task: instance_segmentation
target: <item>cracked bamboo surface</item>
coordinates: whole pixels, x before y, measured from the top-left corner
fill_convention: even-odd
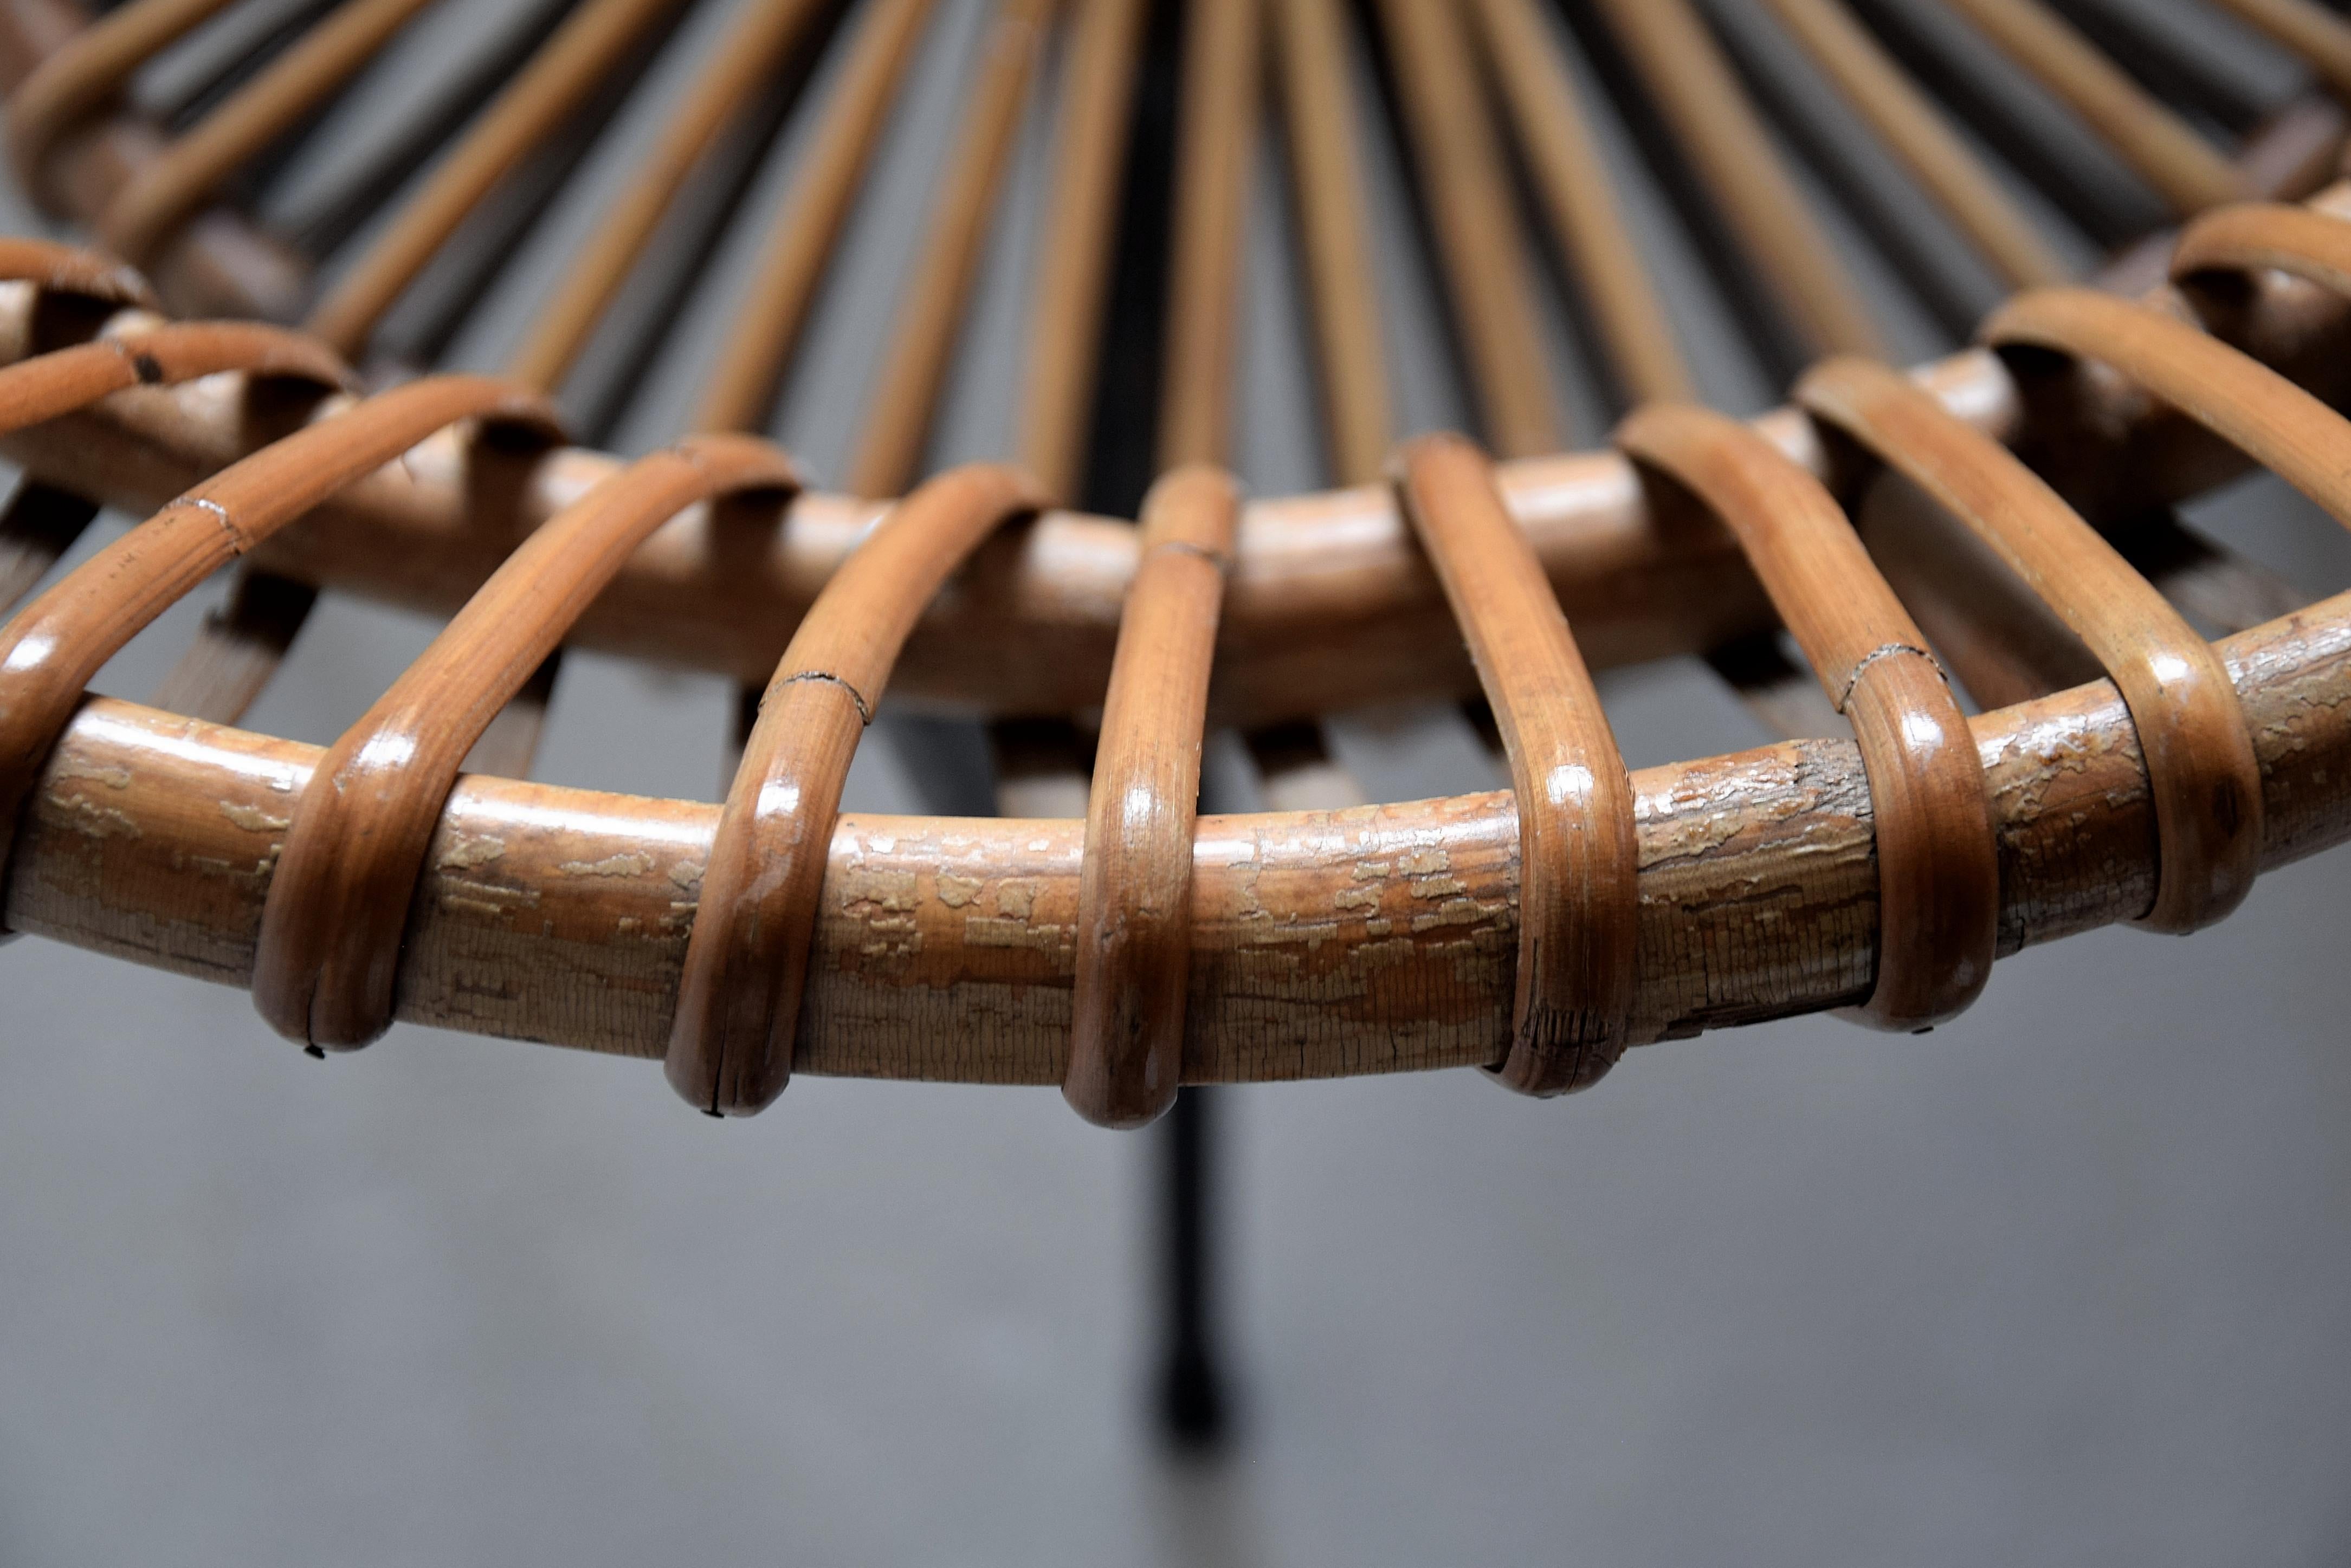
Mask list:
[[[1285,1079],[1491,1063],[1507,1044],[1515,971],[1516,807],[1499,792],[1455,799],[1288,815],[1205,816],[1198,821],[1185,1075],[1191,1082]],[[650,1058],[661,1054],[718,808],[470,776],[451,794],[424,865],[396,1008],[402,1020]],[[1047,1085],[1064,1073],[1082,823],[847,815],[834,828],[801,1012],[797,1072]],[[1860,1002],[1871,987],[1877,886],[1865,776],[1851,742],[1809,740],[1634,774],[1640,857],[1638,964],[1630,1032],[1643,1042]],[[45,770],[22,831],[5,906],[10,927],[223,983],[247,984],[274,854],[320,751],[101,699],[86,705]],[[1973,720],[2000,854],[2001,953],[2137,916],[2155,896],[2155,822],[2138,749],[2120,696],[2103,680]],[[2351,804],[2335,785],[2351,762],[2351,597],[2344,595],[2222,643],[2263,774],[2265,869],[2351,838]]]

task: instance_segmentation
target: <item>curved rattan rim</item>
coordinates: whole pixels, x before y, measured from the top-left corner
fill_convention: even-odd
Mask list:
[[[1342,811],[1200,818],[1196,846],[1186,1081],[1259,1081],[1491,1064],[1508,1043],[1514,975],[1517,815],[1510,795],[1501,793]],[[410,1022],[626,1054],[660,1055],[718,807],[470,776],[447,799],[410,919],[396,1015]],[[833,832],[795,1067],[803,1074],[1058,1085],[1066,1051],[1083,822],[848,815]],[[1634,1039],[1649,1041],[1859,1002],[1874,979],[1877,887],[1867,784],[1852,742],[1803,741],[1635,773],[1641,869]],[[21,832],[5,907],[11,928],[223,983],[249,985],[264,897],[290,807],[320,749],[97,698],[83,708],[48,763]],[[2139,915],[2155,894],[2155,823],[2135,733],[2119,695],[2103,680],[1976,719],[2000,852],[2001,953]],[[2351,765],[2351,596],[2341,596],[2222,643],[2264,774],[2264,870],[2351,837],[2351,804],[2328,784]]]
[[[1181,1076],[1189,1081],[1286,1078],[1502,1061],[1510,1050],[1521,888],[1520,815],[1507,794],[1347,811],[1204,819],[1195,839]],[[716,826],[716,810],[476,777],[446,801],[401,948],[398,1016],[650,1055],[667,1039]],[[1081,918],[1082,823],[845,817],[831,837],[792,1067],[872,1076],[1065,1083]],[[1634,1044],[1869,999],[1880,978],[1880,847],[1863,750],[1838,741],[1796,742],[1637,774],[1637,965],[1622,1036]],[[262,907],[315,751],[101,700],[86,705],[47,761],[10,860],[8,925],[249,984]],[[1455,628],[1387,494],[1358,490],[1255,506],[1239,529],[1217,662],[1218,717],[1250,723],[1472,687]],[[2156,813],[2127,710],[2101,681],[1991,713],[1973,722],[1999,868],[1998,950],[2145,912],[2156,892]],[[1773,624],[1773,614],[1719,526],[1647,491],[1617,459],[1578,455],[1514,464],[1500,488],[1596,663],[1697,650]],[[1064,713],[1098,701],[1137,551],[1125,525],[1056,514],[986,553],[909,644],[901,690],[1000,713]],[[257,566],[454,611],[528,531],[613,472],[594,453],[488,455],[444,433],[254,556]],[[580,638],[757,679],[875,515],[873,505],[810,496],[772,529],[702,511],[676,518],[626,566]],[[1968,421],[2023,449],[2086,514],[2107,519],[2192,493],[2242,462],[2124,384],[2093,371],[2021,383],[1980,353],[1923,370],[1921,381]],[[2351,605],[2339,598],[2223,644],[2262,774],[2263,867],[2344,836],[2325,781],[2341,775],[2335,697]],[[10,441],[36,479],[111,503],[153,506],[261,443],[241,386],[231,378],[181,389],[144,389]],[[2314,291],[2263,279],[2209,326],[2338,402],[2345,307]],[[223,212],[158,254],[169,298],[265,293],[271,273],[253,234]],[[113,126],[86,148],[78,208],[137,172],[136,127]],[[1826,479],[1810,425],[1785,412],[1759,421],[1771,444]],[[2290,116],[2252,154],[2286,168],[2311,131]],[[1,325],[20,358],[33,344],[29,311]]]
[[[1508,1044],[1515,967],[1517,817],[1509,794],[1334,812],[1204,818],[1197,829],[1185,1078],[1262,1081],[1495,1062]],[[402,1019],[627,1054],[660,1053],[717,809],[471,777],[446,802],[411,918],[395,1008]],[[795,1064],[802,1072],[990,1082],[1061,1083],[1067,1046],[1083,823],[849,815],[832,835]],[[1638,1043],[1860,1002],[1875,981],[1877,886],[1868,784],[1853,742],[1811,740],[1638,773],[1639,959],[1627,1035]],[[5,904],[10,927],[220,981],[249,982],[263,896],[316,749],[99,699],[86,705],[47,764],[20,834]],[[1974,720],[1999,851],[2001,952],[2143,913],[2155,890],[2155,821],[2134,728],[2114,687],[2099,681]],[[2263,773],[2266,867],[2351,836],[2351,809],[2325,781],[2344,776],[2350,596],[2241,634],[2222,645]],[[134,504],[239,446],[241,387],[222,377],[179,389],[137,388],[13,443],[39,476]],[[1663,591],[1705,531],[1653,512],[1619,461],[1589,455],[1518,465],[1510,496],[1559,566],[1592,561],[1594,536],[1635,543],[1633,580]],[[364,482],[302,532],[331,556],[355,529],[510,547],[496,483],[464,485],[455,439],[443,436]],[[2066,377],[2075,426],[2102,437],[2082,474],[2134,471],[2169,494],[2228,472],[2228,455],[2186,439],[2176,420],[2103,378]],[[2349,310],[2316,291],[2273,277],[2258,282],[2229,326],[2239,341],[2287,366],[2332,365]],[[2026,389],[1980,352],[1923,371],[1922,381],[1971,421],[2015,437]],[[1062,517],[1031,532],[1011,597],[1033,615],[1057,562],[1110,554],[1115,525]],[[1364,492],[1260,505],[1248,534],[1377,533],[1384,517]],[[795,503],[771,548],[810,566],[869,510],[817,497]],[[518,493],[544,504],[579,495],[612,461],[569,450],[517,474]],[[1782,413],[1761,422],[1781,445],[1818,466],[1803,424]],[[646,550],[690,539],[718,550],[716,524],[683,516]],[[1418,566],[1398,538],[1386,573],[1408,584]]]

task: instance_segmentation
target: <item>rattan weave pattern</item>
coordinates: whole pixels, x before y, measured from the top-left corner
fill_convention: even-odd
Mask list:
[[[624,466],[556,443],[551,390],[660,219],[657,180],[620,203],[507,380],[432,376],[359,399],[334,389],[388,309],[506,172],[555,130],[665,7],[599,0],[576,10],[309,317],[319,342],[252,326],[162,326],[116,263],[22,244],[6,254],[8,449],[46,490],[163,510],[26,606],[0,637],[0,787],[9,925],[252,985],[269,1021],[312,1049],[365,1044],[399,1015],[666,1059],[674,1085],[712,1114],[759,1110],[796,1071],[1059,1084],[1090,1118],[1134,1126],[1165,1107],[1176,1084],[1482,1064],[1531,1094],[1588,1085],[1630,1044],[1834,1005],[1886,1028],[1928,1028],[1980,992],[1997,953],[2116,919],[2191,930],[2241,901],[2255,870],[2350,835],[2337,692],[2351,608],[2338,599],[2210,646],[2090,528],[2257,462],[2351,523],[2340,399],[2351,192],[2302,209],[2231,202],[2302,185],[2343,122],[2305,112],[2231,163],[2032,0],[1970,0],[1957,10],[2063,99],[2184,216],[2178,285],[2143,299],[2038,286],[1993,313],[1980,350],[1906,379],[1864,357],[1821,366],[1788,410],[1749,425],[1670,400],[1634,411],[1610,456],[1541,459],[1565,434],[1533,359],[1514,203],[1480,75],[1589,286],[1618,376],[1648,394],[1687,384],[1582,136],[1570,79],[1524,0],[1379,7],[1482,422],[1510,468],[1458,437],[1406,443],[1384,485],[1243,508],[1225,474],[1240,214],[1258,52],[1271,36],[1304,182],[1333,187],[1306,223],[1335,471],[1360,479],[1385,414],[1346,153],[1347,85],[1326,0],[1210,0],[1191,9],[1161,460],[1174,470],[1132,533],[1048,509],[1073,488],[1071,435],[1098,331],[1113,182],[1101,140],[1141,45],[1134,6],[1084,7],[1061,158],[1027,441],[1036,473],[983,464],[914,483],[1051,0],[999,14],[850,483],[887,505],[803,494],[791,461],[750,435],[704,436]],[[347,5],[160,150],[130,119],[93,119],[138,62],[211,9],[143,0],[52,47],[10,104],[26,168],[183,300],[266,306],[272,274],[240,267],[260,242],[212,203],[225,178],[334,90],[414,7]],[[308,749],[80,695],[108,652],[228,562],[465,607],[440,644],[323,759]],[[767,685],[724,811],[459,775],[463,758],[573,633],[704,662]],[[1513,794],[1195,820],[1203,724],[1306,720],[1403,680],[1459,691],[1473,667],[1510,766]],[[1795,331],[1815,348],[1866,356],[1883,339],[1777,161],[1698,10],[1646,0],[1598,8]],[[908,685],[1012,716],[1107,706],[1086,821],[836,818],[841,778],[903,651]],[[1768,627],[1777,614],[1855,734],[1627,774],[1585,666]],[[879,0],[848,18],[850,59],[740,337],[705,403],[717,427],[762,421],[925,6]],[[1772,10],[1997,269],[2038,284],[2049,269],[1964,151],[1839,8],[1782,0]],[[1873,557],[1847,517],[1908,500],[1951,516],[2022,579],[2027,597],[1987,610]],[[2063,625],[2109,678],[1969,719],[1949,687],[1999,690],[2003,651],[1942,630],[2004,615]],[[690,164],[810,7],[762,6],[648,171]],[[2335,33],[2292,0],[2235,8],[2324,64]]]

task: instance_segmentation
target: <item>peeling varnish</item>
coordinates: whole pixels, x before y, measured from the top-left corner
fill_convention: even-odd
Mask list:
[[[1298,955],[1275,950],[1259,949],[1241,949],[1226,955],[1224,962],[1243,981],[1277,984],[1289,982],[1301,971],[1304,961]]]
[[[1510,907],[1503,903],[1488,904],[1468,898],[1448,899],[1435,911],[1415,915],[1410,921],[1410,929],[1417,934],[1443,928],[1470,926],[1481,921],[1509,916]]]
[[[470,837],[461,834],[456,836],[437,860],[437,866],[444,870],[468,870],[501,859],[507,852],[506,843],[496,836],[486,835]]]
[[[1252,924],[1243,930],[1243,940],[1255,945],[1290,945],[1302,942],[1309,945],[1337,939],[1340,929],[1338,921]]]
[[[870,918],[864,925],[872,939],[861,944],[859,950],[861,956],[870,959],[902,959],[914,957],[921,952],[924,945],[919,920],[913,914],[896,913]]]
[[[1022,948],[1054,952],[1071,945],[1071,929],[1052,924],[1030,924],[1025,919],[971,915],[965,918],[965,943],[975,948]]]
[[[1397,937],[1389,940],[1362,944],[1351,950],[1346,956],[1348,968],[1358,972],[1391,968],[1409,963],[1416,954],[1416,945],[1408,939]]]
[[[832,879],[836,888],[839,905],[843,910],[853,910],[863,905],[899,914],[918,909],[920,900],[917,874],[909,870],[850,867],[837,874]]]
[[[571,861],[559,863],[558,872],[566,877],[632,880],[649,874],[653,868],[654,861],[651,856],[640,853],[622,852],[598,861]]]
[[[536,908],[540,898],[535,889],[515,888],[460,877],[448,879],[441,893],[439,901],[444,909],[452,912],[466,912],[501,919],[508,918],[517,909]]]
[[[58,780],[81,780],[96,783],[116,791],[126,791],[131,786],[132,777],[129,768],[119,765],[102,765],[78,758],[65,757],[56,764],[56,775]]]
[[[53,792],[46,796],[50,805],[64,815],[66,826],[77,834],[99,840],[113,838],[139,839],[143,836],[138,823],[128,814],[115,808],[103,806],[78,795],[68,795]]]
[[[291,818],[277,816],[252,806],[224,799],[218,803],[222,815],[235,826],[247,832],[276,833],[287,831],[291,826]]]

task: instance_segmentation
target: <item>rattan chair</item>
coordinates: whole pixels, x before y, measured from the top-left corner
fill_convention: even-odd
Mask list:
[[[251,198],[424,0],[341,0],[235,36],[227,0],[17,0],[0,11],[11,144],[23,186],[88,238],[0,247],[0,431],[25,474],[0,523],[0,825],[7,928],[251,990],[268,1024],[316,1054],[366,1046],[397,1020],[653,1058],[698,1111],[757,1113],[798,1073],[1055,1085],[1092,1121],[1145,1124],[1192,1085],[1475,1066],[1535,1096],[1589,1086],[1630,1047],[1822,1009],[1919,1032],[1964,1010],[2003,954],[2116,921],[2186,933],[2228,915],[2262,871],[2351,836],[2351,599],[2314,603],[2179,523],[2176,504],[2262,467],[2351,524],[2351,189],[2326,188],[2346,142],[2351,25],[2310,0],[2181,0],[2179,9],[2298,61],[2308,95],[2255,102],[2154,28],[2082,29],[2043,1],[1591,0],[1561,15],[1541,1],[1000,0],[841,493],[823,493],[762,439],[934,8],[928,0],[749,0],[528,325],[504,377],[428,373],[485,275],[674,24],[684,0],[579,0],[368,157],[337,205],[298,234],[260,221]],[[629,462],[566,442],[566,412],[608,436],[610,407],[567,382],[691,200],[779,122],[800,128],[794,177],[683,439]],[[747,692],[739,764],[723,807],[532,784],[528,763],[567,643],[725,673]],[[2007,290],[1971,349],[1906,374],[1770,86],[1792,67],[1859,122],[1941,233]],[[1280,133],[1333,491],[1245,502],[1227,472],[1249,167]],[[1050,86],[1052,131],[1012,461],[925,473],[925,456],[1023,117]],[[1600,121],[1631,127],[1791,370],[1792,407],[1746,423],[1707,410],[1597,140]],[[1384,104],[1407,161],[1478,434],[1398,440],[1362,140]],[[323,589],[443,612],[447,632],[326,751],[235,729]],[[886,689],[991,722],[1002,817],[841,815],[842,779]],[[1334,712],[1404,700],[1467,703],[1513,789],[1366,805],[1317,730]],[[1630,772],[1587,667],[1702,654],[1786,742]],[[2030,211],[2036,124],[1970,88],[1993,60],[2162,210],[2134,242],[2085,203],[2069,242]],[[152,706],[87,695],[93,673],[160,612],[224,569],[235,586]],[[1625,418],[1604,443],[1569,429],[1540,323],[1563,293]],[[1198,816],[1203,727],[1245,735],[1270,812]],[[101,504],[148,519],[41,587]],[[1105,498],[1119,446],[1142,441],[1157,483]],[[1155,368],[1140,417],[1114,396],[1123,354]],[[202,57],[162,103],[141,68]]]

